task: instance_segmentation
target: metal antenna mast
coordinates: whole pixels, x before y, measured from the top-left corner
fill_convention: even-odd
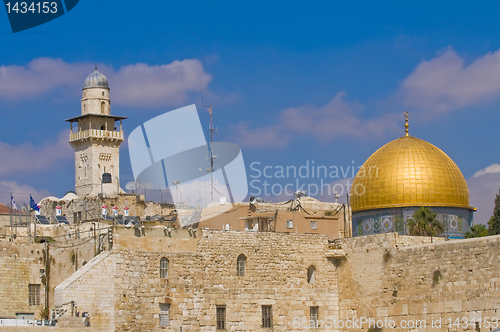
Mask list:
[[[204,104],[202,87],[200,82],[201,95],[202,103],[202,107],[205,107],[209,113],[210,117],[210,123],[209,127],[210,135],[209,156],[210,160],[210,166],[211,188],[211,202],[213,202],[214,186],[213,176],[214,168],[213,144],[213,138],[214,130],[216,133],[216,130],[213,125],[213,118],[212,105],[206,105]]]

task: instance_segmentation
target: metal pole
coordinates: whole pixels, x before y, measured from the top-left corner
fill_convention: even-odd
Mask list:
[[[46,272],[51,270],[47,268],[49,265],[50,264],[48,252],[48,247],[47,240],[48,239],[44,238],[45,246],[46,261],[45,259],[46,266],[45,267],[46,274],[45,297],[45,307],[48,308],[49,304],[48,292],[49,286],[49,274]]]
[[[211,183],[211,201],[213,204],[213,190],[214,192],[213,184],[213,180],[214,164],[213,159],[214,161],[213,152],[213,134],[214,130],[213,123],[212,106],[208,109],[210,116],[210,163]]]
[[[31,244],[31,224],[32,223],[28,222],[28,213],[30,209],[24,203],[25,209],[25,217],[26,225],[28,229],[28,239]]]
[[[15,235],[17,239],[17,227],[19,223],[17,220],[15,223]],[[22,212],[21,210],[23,209],[20,209],[19,212],[19,219],[22,224]]]
[[[11,194],[10,211],[10,238],[12,243],[12,234],[13,222],[12,217],[13,203],[12,205],[13,201],[13,195],[11,191],[10,195]]]

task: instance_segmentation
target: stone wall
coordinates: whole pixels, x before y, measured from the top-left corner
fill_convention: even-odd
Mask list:
[[[49,308],[54,309],[54,291],[55,287],[71,276],[75,272],[79,270],[94,258],[96,247],[96,241],[91,237],[87,237],[82,239],[54,242],[49,242],[49,254],[51,258],[49,289]]]
[[[45,269],[44,258],[44,245],[39,244],[33,245],[16,245],[6,242],[1,242],[0,247],[0,313],[2,317],[8,317],[15,318],[16,313],[35,313],[35,319],[40,319],[43,306],[45,300],[44,291],[40,270]],[[40,284],[40,306],[29,306],[29,284]]]
[[[99,317],[104,308],[108,308],[108,301],[113,291],[114,307],[114,324],[116,331],[179,331],[181,327],[186,331],[214,331],[216,326],[216,305],[226,305],[227,331],[253,331],[262,330],[262,305],[272,305],[274,331],[291,331],[294,317],[309,317],[310,306],[319,306],[319,316],[338,317],[338,297],[335,265],[324,255],[329,246],[328,238],[323,235],[247,232],[197,231],[194,237],[189,230],[175,230],[169,235],[162,231],[150,232],[147,236],[130,229],[121,228],[115,235],[114,248],[108,256],[97,262],[98,258],[55,289],[58,302],[73,300],[77,302],[80,310],[89,312],[92,317]],[[160,302],[170,304],[170,324],[169,328],[159,327]],[[236,260],[241,253],[247,257],[246,276],[236,276]],[[160,279],[159,270],[161,257],[166,257],[169,261],[168,279]],[[307,269],[311,266],[315,267],[315,282],[308,283]],[[92,318],[91,325],[107,330],[106,322]],[[98,281],[104,284],[104,288],[96,286]],[[108,285],[108,280],[113,280],[114,286]],[[109,279],[101,280],[106,274]]]
[[[34,313],[36,319],[41,319],[42,313],[46,305],[45,289],[48,285],[48,309],[54,309],[54,287],[69,277],[85,263],[91,260],[94,256],[94,238],[90,238],[35,244],[19,242],[12,243],[5,241],[0,241],[0,317],[15,317],[17,313]],[[40,306],[29,306],[29,284],[40,284]],[[48,250],[48,260],[46,255]]]
[[[382,330],[407,331],[423,331],[424,320],[428,331],[490,331],[494,326],[483,323],[485,318],[500,320],[500,288],[500,266],[495,262],[500,250],[500,236],[495,236],[464,240],[438,241],[434,238],[434,243],[421,244],[421,242],[429,242],[429,238],[401,236],[393,233],[339,241],[348,258],[341,262],[339,269],[340,317],[344,320],[353,318],[370,317],[380,320],[393,320],[398,328]],[[481,318],[483,322],[480,329],[475,323],[458,326],[456,318],[462,323]],[[402,324],[420,324],[420,329],[402,328]],[[441,328],[437,323],[441,317]],[[349,329],[354,331],[362,329]]]
[[[262,305],[272,305],[274,331],[294,331],[311,330],[307,325],[311,306],[319,306],[320,330],[335,331],[367,331],[367,322],[360,328],[338,328],[326,326],[325,322],[356,320],[371,318],[383,322],[394,322],[396,329],[385,328],[381,331],[490,331],[494,325],[484,326],[484,320],[500,319],[500,279],[500,267],[494,263],[500,249],[500,235],[478,239],[446,241],[442,238],[413,237],[391,233],[331,241],[325,235],[264,232],[246,232],[173,229],[169,231],[163,227],[141,229],[114,227],[113,249],[99,255],[57,287],[55,297],[56,305],[76,301],[79,312],[90,312],[91,327],[97,331],[180,331],[214,331],[216,327],[216,306],[226,305],[226,329],[233,331],[262,331]],[[170,304],[170,327],[159,327],[160,304]],[[463,324],[463,319],[481,318],[483,323],[480,329],[474,323],[463,328],[454,324],[458,317]],[[242,254],[247,258],[245,276],[237,276],[237,257]],[[168,278],[160,278],[159,268],[162,257],[169,259]],[[307,271],[310,266],[315,266],[315,281],[309,284]],[[409,324],[420,324],[422,328],[402,328],[403,320]],[[431,326],[441,317],[441,327]]]
[[[78,307],[77,309],[80,313],[87,312],[91,314],[91,326],[96,326],[95,329],[105,331],[113,331],[114,323],[114,290],[116,267],[116,255],[110,255],[111,251],[106,251],[97,256],[82,268],[56,287],[55,292],[55,306],[62,306],[74,301]]]
[[[36,224],[32,223],[28,226],[19,226],[12,229],[12,233],[11,235],[10,227],[2,230],[0,227],[0,241],[10,241],[14,243],[31,243],[36,242],[33,240],[35,236],[37,241],[39,241],[43,238],[50,238],[56,241],[63,241],[80,238],[86,238],[93,234],[94,227],[103,229],[101,228],[108,227],[102,223],[97,226],[89,222],[74,226],[74,225],[59,224],[49,225]]]

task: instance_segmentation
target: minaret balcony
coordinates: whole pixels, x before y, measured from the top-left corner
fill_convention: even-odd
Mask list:
[[[93,129],[88,129],[90,130],[85,130],[70,134],[70,142],[87,139],[107,139],[123,141],[124,139],[123,135],[123,131],[113,131]]]

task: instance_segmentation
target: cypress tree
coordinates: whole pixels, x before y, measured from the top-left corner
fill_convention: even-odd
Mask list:
[[[496,235],[500,234],[500,192],[499,190],[499,194],[496,195],[495,202],[495,207],[493,213],[493,215],[488,222],[489,234],[492,235]]]

